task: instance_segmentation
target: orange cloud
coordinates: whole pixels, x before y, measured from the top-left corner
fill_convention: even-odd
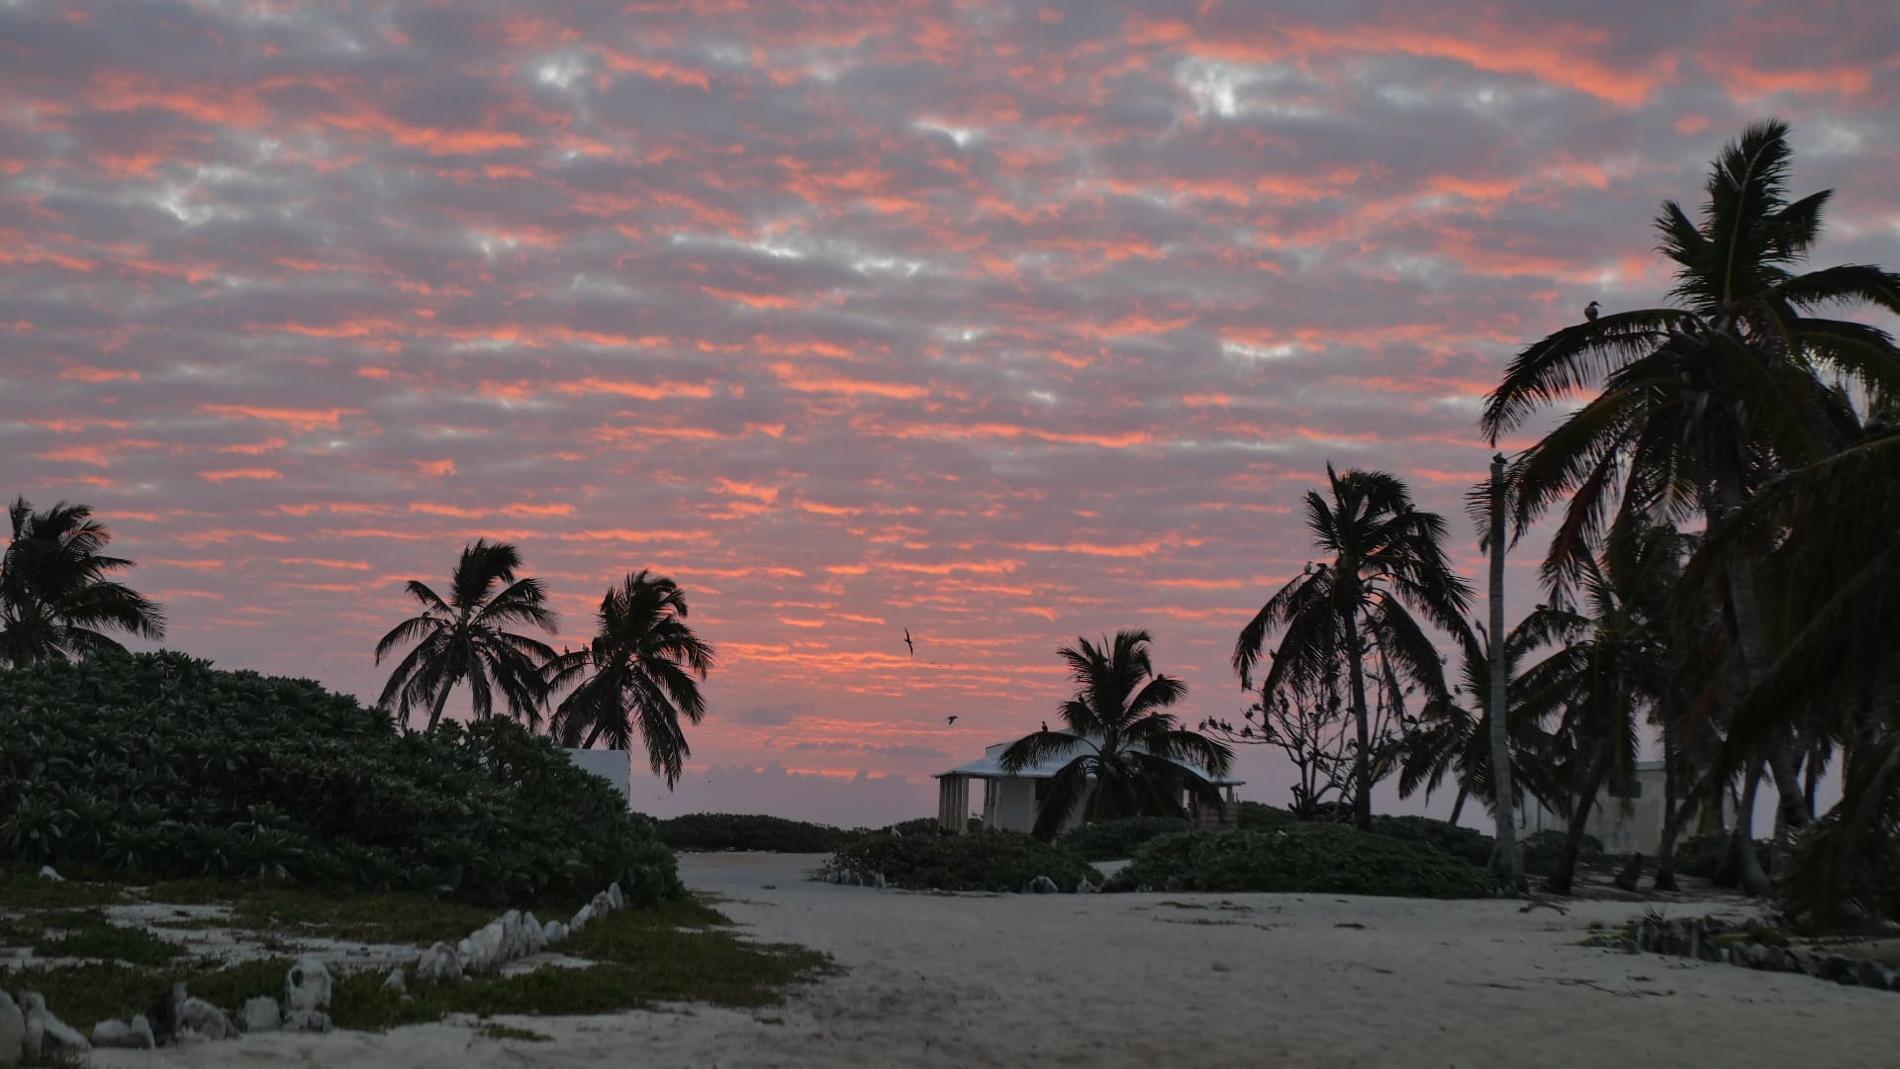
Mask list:
[[[205,481],[215,483],[237,480],[280,480],[284,477],[281,471],[271,468],[255,467],[205,471],[198,472],[199,478]]]
[[[339,427],[344,416],[359,414],[362,410],[353,408],[307,409],[234,404],[198,404],[198,410],[216,415],[279,423],[298,431],[311,431],[324,428],[334,429]]]

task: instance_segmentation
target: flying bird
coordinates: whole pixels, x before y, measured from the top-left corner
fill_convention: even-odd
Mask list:
[[[1584,313],[1587,321],[1596,321],[1601,307],[1597,301],[1593,300],[1586,306]]]
[[[948,715],[946,718],[947,724],[953,726],[958,719],[958,715]]]
[[[910,656],[914,659],[915,650],[914,649],[914,643],[910,632],[905,627],[904,636],[904,641]]]

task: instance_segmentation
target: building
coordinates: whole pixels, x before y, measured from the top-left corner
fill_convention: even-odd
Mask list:
[[[1619,855],[1639,852],[1650,857],[1658,852],[1664,827],[1665,776],[1663,761],[1637,761],[1632,777],[1625,783],[1605,783],[1586,824],[1586,833],[1600,840],[1607,854]],[[1517,829],[1519,838],[1542,831],[1568,831],[1568,821],[1527,795],[1517,809]],[[1730,826],[1734,815],[1734,799],[1725,791],[1721,825]],[[1693,829],[1685,830],[1683,835],[1693,834]]]
[[[983,784],[982,827],[1028,833],[1033,829],[1051,779],[1089,744],[1077,741],[1066,751],[1012,774],[1002,770],[1001,757],[1009,742],[987,746],[982,758],[935,775],[940,784],[939,823],[946,830],[960,834],[967,830],[970,810],[969,785],[973,779]],[[1245,781],[1209,775],[1204,768],[1185,762],[1175,762],[1191,774],[1208,781],[1221,790],[1224,801],[1217,810],[1186,800],[1197,820],[1214,825],[1232,825],[1237,818],[1238,806],[1235,789]],[[1068,816],[1064,830],[1081,823],[1082,815],[1079,807]]]
[[[621,796],[630,800],[630,774],[629,751],[622,749],[593,749],[567,748],[563,750],[575,765],[608,781]]]

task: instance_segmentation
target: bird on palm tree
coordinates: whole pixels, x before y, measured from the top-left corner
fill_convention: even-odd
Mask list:
[[[566,746],[590,747],[604,739],[611,748],[629,749],[636,733],[645,745],[653,771],[665,778],[669,788],[678,780],[690,751],[680,720],[699,725],[706,709],[699,687],[715,664],[715,648],[698,637],[686,621],[690,607],[675,581],[642,570],[631,574],[605,594],[597,616],[598,630],[589,647],[555,660],[547,671],[550,689],[575,688],[558,706],[550,732]]]
[[[547,694],[542,671],[556,655],[546,643],[507,628],[526,623],[552,635],[556,628],[556,613],[546,605],[546,593],[540,580],[516,575],[522,562],[514,545],[478,540],[464,548],[451,575],[449,598],[445,599],[420,580],[409,580],[404,589],[424,610],[394,627],[376,644],[375,657],[379,665],[398,648],[413,645],[392,672],[377,702],[383,708],[393,710],[406,728],[414,708],[429,707],[428,730],[437,727],[452,689],[467,682],[477,719],[494,715],[495,690],[499,689],[510,714],[531,726],[538,725]]]
[[[1147,648],[1151,638],[1145,630],[1125,630],[1098,644],[1079,637],[1077,644],[1057,650],[1078,690],[1058,708],[1061,728],[1039,730],[1008,745],[998,762],[1008,775],[1057,758],[1068,758],[1050,780],[1034,825],[1035,836],[1053,839],[1078,811],[1083,819],[1102,819],[1142,814],[1181,815],[1183,792],[1217,803],[1219,796],[1209,777],[1224,776],[1231,768],[1232,751],[1226,746],[1182,725],[1168,709],[1188,693],[1184,682],[1154,672]]]
[[[1253,674],[1271,632],[1281,636],[1260,692],[1267,701],[1320,679],[1343,663],[1348,671],[1350,706],[1356,729],[1354,818],[1360,829],[1371,830],[1371,739],[1365,676],[1368,656],[1375,651],[1390,672],[1423,689],[1428,702],[1447,698],[1441,660],[1417,617],[1448,632],[1462,629],[1471,594],[1468,584],[1453,572],[1443,547],[1447,531],[1440,515],[1416,509],[1403,482],[1388,473],[1352,470],[1340,475],[1328,464],[1328,494],[1310,490],[1305,499],[1306,523],[1317,545],[1333,558],[1290,580],[1256,614],[1239,635],[1231,660],[1244,689],[1252,689]]]
[[[37,513],[22,496],[9,507],[11,538],[0,560],[0,665],[20,667],[46,660],[66,660],[104,652],[123,651],[123,647],[104,632],[119,631],[152,640],[163,639],[166,621],[160,606],[110,576],[132,567],[134,562],[102,553],[112,536],[86,506],[62,502]]]
[[[1852,416],[1835,379],[1877,394],[1900,394],[1900,348],[1879,328],[1817,314],[1837,305],[1870,305],[1900,314],[1900,276],[1871,265],[1850,264],[1799,272],[1819,234],[1829,190],[1790,201],[1785,190],[1790,154],[1785,123],[1770,121],[1752,126],[1722,151],[1710,172],[1700,222],[1692,222],[1677,202],[1667,201],[1655,223],[1663,252],[1676,265],[1675,305],[1607,314],[1555,332],[1519,353],[1486,403],[1480,424],[1492,441],[1564,394],[1600,386],[1602,391],[1524,455],[1512,471],[1519,528],[1568,498],[1545,565],[1549,579],[1574,578],[1606,529],[1638,527],[1651,517],[1701,514],[1710,526],[1741,509],[1758,486],[1777,472],[1805,466],[1840,448]],[[1757,686],[1772,659],[1749,566],[1728,567],[1724,594],[1735,623],[1745,681]],[[1798,745],[1784,737],[1768,746],[1785,822],[1797,827],[1811,815],[1793,772]]]

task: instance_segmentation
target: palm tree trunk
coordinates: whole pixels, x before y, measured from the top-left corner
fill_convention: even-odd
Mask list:
[[[1657,855],[1657,870],[1653,884],[1655,890],[1676,892],[1679,888],[1673,874],[1674,851],[1681,831],[1697,810],[1701,795],[1706,789],[1714,789],[1714,785],[1706,782],[1692,785],[1690,790],[1678,803],[1674,803],[1665,821]],[[1673,767],[1665,776],[1674,776]]]
[[[1457,826],[1464,805],[1468,796],[1468,789],[1461,784],[1456,795],[1453,809],[1449,818],[1449,823]]]
[[[441,718],[453,685],[451,681],[445,681],[443,686],[433,706],[427,730],[433,731]]]
[[[1553,892],[1566,895],[1572,892],[1576,864],[1589,819],[1612,759],[1609,745],[1605,744],[1591,765],[1580,793],[1570,815],[1563,853],[1559,857],[1556,868],[1548,879],[1547,886]]]
[[[1731,833],[1728,855],[1722,867],[1747,895],[1766,896],[1773,888],[1763,870],[1753,840],[1753,813],[1760,783],[1764,770],[1762,760],[1753,760],[1745,775],[1742,796],[1737,808],[1735,826]]]
[[[1489,681],[1489,737],[1494,797],[1494,848],[1490,868],[1503,886],[1515,889],[1523,885],[1522,860],[1516,844],[1511,759],[1508,738],[1508,668],[1505,644],[1504,574],[1505,570],[1505,521],[1504,456],[1500,452],[1492,457],[1489,511],[1489,633],[1488,637]]]
[[[581,749],[591,749],[594,744],[604,731],[605,725],[603,722],[595,725],[582,744]]]
[[[1354,779],[1355,783],[1354,822],[1361,831],[1371,831],[1370,771],[1369,750],[1370,745],[1368,712],[1363,667],[1363,651],[1360,641],[1355,609],[1347,614],[1344,620],[1349,659],[1352,706],[1358,743],[1354,759]]]

